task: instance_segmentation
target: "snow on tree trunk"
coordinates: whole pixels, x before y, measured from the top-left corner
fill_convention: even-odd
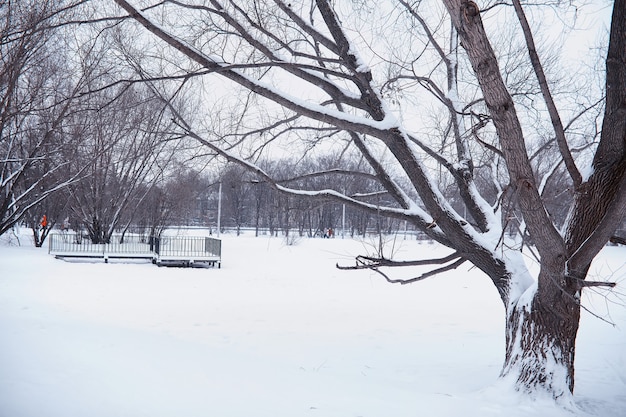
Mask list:
[[[567,292],[565,288],[559,286],[559,282],[565,281],[565,277],[559,280],[546,276],[547,272],[541,271],[538,285],[532,286],[517,300],[508,307],[506,323],[506,354],[501,376],[513,379],[516,389],[528,393],[545,393],[557,400],[568,400],[573,392],[574,386],[574,363],[575,341],[579,325],[580,307],[577,298]]]

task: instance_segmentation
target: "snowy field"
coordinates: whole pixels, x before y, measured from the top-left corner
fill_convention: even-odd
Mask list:
[[[539,398],[530,400],[511,391],[498,377],[504,354],[504,312],[496,292],[486,277],[465,265],[455,271],[407,286],[391,285],[369,271],[338,271],[335,263],[352,264],[355,255],[373,251],[371,241],[332,239],[303,239],[290,246],[281,238],[224,236],[222,269],[160,268],[148,263],[95,263],[58,261],[22,238],[20,248],[5,242],[0,246],[0,417],[336,417],[417,417],[626,416],[626,297],[585,296],[584,303],[591,311],[616,324],[615,328],[584,311],[577,345],[575,409],[567,411]],[[607,247],[592,268],[592,275],[609,276],[618,281],[617,292],[626,293],[626,248]],[[446,251],[431,244],[398,240],[392,250],[399,256],[440,256]]]

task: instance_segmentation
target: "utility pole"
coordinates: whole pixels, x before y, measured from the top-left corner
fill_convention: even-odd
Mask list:
[[[345,221],[346,207],[344,202],[342,209],[342,239],[345,238]]]
[[[222,183],[220,180],[219,184],[218,195],[218,205],[217,226],[217,235],[218,239],[220,237],[221,225],[221,213],[222,193]]]

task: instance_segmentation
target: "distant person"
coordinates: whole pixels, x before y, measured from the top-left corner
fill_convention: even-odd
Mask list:
[[[61,225],[61,230],[63,231],[67,231],[69,228],[69,217],[66,217],[63,221]]]

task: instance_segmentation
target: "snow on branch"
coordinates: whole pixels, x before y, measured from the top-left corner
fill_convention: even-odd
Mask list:
[[[365,178],[374,180],[378,180],[377,176],[373,174],[366,172],[357,171],[341,169],[331,169],[329,170],[313,172],[277,181],[281,183],[286,183],[293,182],[306,179],[316,178],[321,176],[334,175],[340,175],[357,176]]]

